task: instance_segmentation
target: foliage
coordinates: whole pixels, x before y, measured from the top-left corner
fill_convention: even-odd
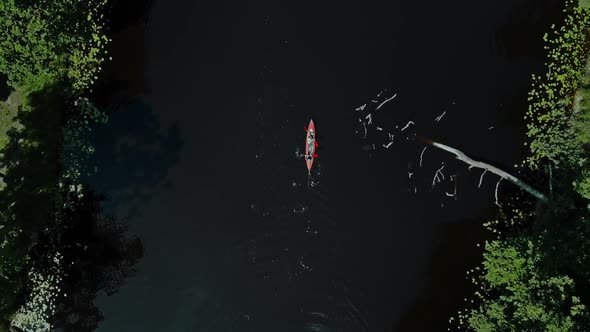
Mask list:
[[[587,167],[583,167],[580,173],[580,174],[579,178],[573,181],[573,186],[575,191],[577,192],[583,197],[587,199],[590,199],[590,169]]]
[[[528,136],[531,140],[530,145],[531,154],[526,161],[531,168],[536,169],[543,159],[548,159],[558,166],[563,160],[571,164],[585,162],[579,145],[575,139],[571,124],[573,113],[574,95],[585,72],[590,15],[587,9],[576,6],[574,1],[567,0],[565,10],[567,15],[563,26],[556,28],[554,24],[550,33],[545,34],[543,38],[547,42],[548,58],[546,65],[548,72],[545,76],[533,75],[533,86],[528,98],[530,105],[525,117],[528,121]]]
[[[590,199],[590,161],[587,157],[590,145],[590,58],[587,64],[585,73],[579,88],[576,93],[574,104],[574,111],[571,123],[571,130],[573,133],[573,140],[576,145],[580,147],[581,155],[579,156],[577,165],[579,169],[576,176],[573,180],[573,189],[586,199]]]
[[[95,325],[99,316],[82,317],[76,322],[71,321],[72,308],[82,305],[86,309],[93,306],[92,302],[98,290],[114,291],[143,252],[139,240],[128,241],[117,232],[106,233],[112,236],[119,235],[103,255],[82,259],[85,255],[72,249],[72,243],[84,241],[80,233],[70,234],[67,229],[87,232],[89,237],[100,226],[91,223],[97,219],[84,214],[83,187],[80,181],[81,174],[88,174],[87,161],[93,150],[86,139],[94,125],[106,122],[107,116],[95,107],[84,95],[97,78],[106,54],[105,46],[109,39],[104,35],[103,10],[107,0],[2,0],[0,4],[0,29],[4,32],[0,40],[0,72],[8,76],[8,84],[15,90],[8,102],[0,102],[0,179],[7,185],[0,192],[0,270],[0,330],[7,328],[6,321],[12,316],[11,325],[22,330],[46,331],[50,329],[51,316],[60,316],[52,320],[62,327],[69,326],[78,332]],[[60,284],[73,293],[83,292],[82,296],[73,296],[75,303],[70,303],[60,291]],[[127,251],[113,259],[112,265],[103,266],[105,256],[122,248]],[[111,270],[121,277],[116,283],[94,284],[105,279]],[[64,252],[63,258],[75,265],[62,266],[62,257],[57,252]],[[97,264],[103,268],[94,272],[88,262]],[[63,277],[68,273],[81,279],[75,281]],[[59,307],[66,317],[55,312]],[[84,215],[89,220],[80,220],[79,215]],[[89,223],[91,229],[81,229]],[[87,243],[97,246],[90,238]]]
[[[72,91],[82,91],[91,85],[94,81],[106,54],[104,47],[109,40],[103,33],[102,12],[107,0],[2,0],[0,4],[0,30],[4,32],[0,40],[0,72],[7,74],[10,85],[14,87],[21,86],[28,90],[38,90],[47,84],[64,76],[68,78]]]
[[[51,330],[51,326],[48,321],[50,316],[54,315],[56,307],[55,305],[59,292],[59,285],[62,279],[62,262],[63,258],[58,252],[53,257],[50,271],[39,271],[34,268],[29,272],[29,276],[32,289],[27,302],[16,312],[11,321],[12,325],[23,331],[47,332]]]
[[[10,95],[7,101],[0,101],[0,151],[8,144],[9,138],[8,134],[10,130],[14,128],[18,130],[22,128],[22,126],[16,119],[18,111],[22,104],[21,97],[21,93],[18,91],[13,91]]]
[[[541,266],[542,258],[539,254],[537,246],[529,239],[518,237],[511,240],[493,241],[485,245],[483,274],[477,279],[481,282],[480,306],[470,311],[466,317],[466,325],[476,331],[580,331],[590,321],[590,312],[575,294],[575,285],[573,280],[568,276],[545,273]]]
[[[0,262],[0,315],[7,317],[14,312],[21,299],[21,293],[24,287],[30,259],[27,250],[22,244],[22,230],[14,226],[6,226],[2,228],[2,243],[0,246],[0,256],[2,259]]]
[[[85,97],[81,97],[76,100],[67,117],[68,118],[63,130],[62,164],[63,166],[61,178],[59,185],[68,187],[69,194],[82,195],[82,185],[79,183],[84,171],[88,175],[91,171],[87,169],[87,162],[95,150],[88,142],[88,138],[93,126],[100,124],[105,124],[108,120],[107,114],[97,108]]]
[[[498,235],[496,239],[485,244],[483,266],[474,268],[466,273],[478,290],[475,293],[475,306],[459,312],[457,319],[451,318],[461,329],[483,332],[500,331],[585,331],[584,326],[590,326],[590,312],[578,282],[584,282],[585,273],[572,274],[571,267],[579,269],[589,262],[577,254],[576,249],[583,251],[590,242],[584,238],[574,239],[576,234],[584,233],[590,235],[590,231],[579,227],[570,230],[555,222],[554,210],[538,211],[545,217],[547,223],[538,220],[535,228],[530,228],[532,222],[536,217],[534,213],[515,208],[504,211],[501,220],[485,223],[486,227]],[[520,206],[530,209],[529,202],[518,202]],[[568,217],[575,220],[578,215],[574,214]],[[505,235],[499,235],[501,229]],[[582,259],[577,264],[575,259]],[[565,214],[560,217],[567,218]],[[572,225],[584,225],[576,223]]]
[[[6,317],[20,306],[28,279],[27,275],[32,265],[30,249],[35,243],[36,234],[55,219],[56,193],[59,170],[58,153],[61,143],[60,127],[62,123],[61,114],[65,106],[63,93],[64,89],[57,85],[43,91],[32,93],[23,111],[18,113],[17,119],[23,126],[20,131],[13,130],[9,132],[9,141],[2,151],[3,155],[0,161],[0,169],[4,170],[3,180],[7,187],[0,191],[0,205],[2,209],[0,216],[0,240],[2,244],[0,248],[0,284],[0,315]]]

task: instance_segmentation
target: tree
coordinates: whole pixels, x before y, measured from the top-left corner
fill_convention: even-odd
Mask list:
[[[590,320],[590,313],[587,308],[576,294],[575,283],[571,278],[565,275],[546,273],[541,266],[542,262],[538,247],[532,240],[524,237],[501,241],[493,241],[487,244],[485,249],[482,275],[476,278],[481,282],[480,305],[461,317],[467,327],[476,331],[484,332],[521,331],[582,331],[584,326],[589,326]]]
[[[8,83],[13,87],[21,86],[28,90],[38,90],[49,82],[65,77],[70,81],[73,91],[80,91],[88,87],[94,81],[106,54],[104,47],[109,40],[103,33],[103,26],[101,12],[107,0],[78,1],[74,0],[5,0],[0,3],[0,29],[3,33],[0,39],[0,71],[8,76]]]

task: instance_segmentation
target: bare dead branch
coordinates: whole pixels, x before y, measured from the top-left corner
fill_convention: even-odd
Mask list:
[[[440,174],[440,175],[443,181],[445,179],[444,174],[442,172],[443,167],[444,169],[445,164],[443,163],[441,167],[437,170],[437,173]]]
[[[425,146],[420,155],[420,159],[419,166],[422,167],[423,155],[427,147],[428,146]]]
[[[447,192],[445,192],[446,196],[449,197],[454,197],[456,201],[457,199],[457,185],[455,179],[456,181],[456,175],[451,175],[450,180],[451,178],[451,181],[455,182],[454,187],[454,192],[451,194]]]
[[[446,111],[445,111],[435,119],[435,122],[439,122],[444,116],[446,113]]]
[[[437,182],[441,182],[444,177],[444,176],[441,171],[444,167],[444,162],[441,167],[436,171],[434,176],[433,179],[432,183],[432,187],[434,187]],[[441,178],[442,176],[442,180]]]
[[[469,157],[461,151],[443,144],[435,142],[431,140],[426,139],[422,139],[425,143],[431,145],[448,152],[454,154],[456,158],[464,162],[472,167],[480,168],[491,172],[503,178],[508,180],[522,189],[526,191],[540,200],[544,202],[548,202],[547,197],[541,192],[529,185],[512,175],[496,167],[486,163],[474,160]]]
[[[483,171],[480,177],[480,180],[478,186],[478,188],[480,188],[482,183],[483,178],[487,171],[487,169],[484,169],[484,173]]]
[[[495,192],[495,203],[498,207],[502,207],[501,206],[498,201],[498,191],[500,182],[504,179],[501,177],[497,183],[496,185]]]
[[[394,94],[393,96],[388,99],[387,99],[377,106],[375,110],[379,110],[379,108],[383,106],[386,103],[394,99],[397,95],[398,94]]]
[[[411,125],[409,124],[414,124],[414,123],[413,121],[409,121],[406,125],[407,126],[405,126],[400,130],[403,131],[409,127]]]

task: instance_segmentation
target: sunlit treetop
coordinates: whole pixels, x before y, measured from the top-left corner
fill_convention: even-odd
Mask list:
[[[19,86],[34,90],[38,89],[50,82],[64,77],[69,80],[74,91],[82,91],[93,83],[106,54],[105,46],[109,39],[104,35],[103,10],[107,0],[5,0],[0,3],[0,31],[4,31],[0,40],[0,71],[8,76],[8,84],[14,87]]]

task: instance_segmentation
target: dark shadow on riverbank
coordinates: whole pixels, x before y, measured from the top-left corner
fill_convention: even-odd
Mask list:
[[[27,292],[28,272],[32,264],[36,262],[34,256],[31,260],[31,248],[36,246],[40,232],[55,220],[56,193],[59,176],[59,154],[61,143],[61,129],[64,110],[67,104],[65,100],[64,86],[58,83],[28,95],[27,110],[19,112],[16,118],[24,127],[17,131],[14,127],[8,131],[9,141],[2,151],[0,162],[1,178],[6,185],[0,192],[0,205],[2,209],[0,216],[0,238],[2,242],[0,264],[0,270],[3,276],[0,280],[0,320],[4,321],[24,303]]]

